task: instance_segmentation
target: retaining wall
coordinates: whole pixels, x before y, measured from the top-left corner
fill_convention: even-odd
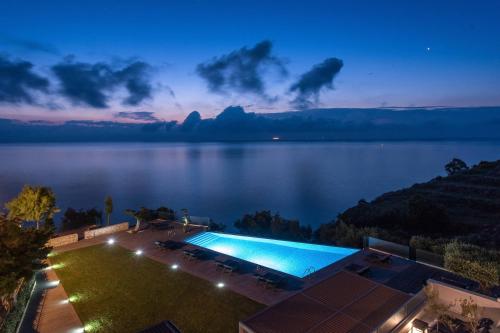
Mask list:
[[[128,230],[129,226],[128,222],[124,222],[118,224],[112,225],[105,227],[95,229],[86,231],[84,233],[84,239],[89,239],[102,235],[115,233],[120,231],[124,231]]]

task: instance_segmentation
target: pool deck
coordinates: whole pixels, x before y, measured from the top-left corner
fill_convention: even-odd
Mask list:
[[[194,228],[190,233],[184,233],[181,226],[176,225],[174,235],[168,230],[163,231],[148,229],[136,234],[132,234],[127,232],[121,232],[110,235],[106,235],[87,240],[83,240],[76,243],[56,248],[54,252],[64,252],[95,245],[104,243],[112,236],[115,240],[115,246],[121,246],[132,251],[139,249],[143,250],[143,255],[161,263],[169,265],[175,264],[179,264],[179,269],[198,277],[214,283],[224,282],[225,286],[233,291],[245,296],[262,304],[269,305],[276,303],[286,298],[300,290],[300,279],[289,277],[297,283],[293,283],[293,290],[281,289],[270,289],[265,287],[257,282],[253,275],[254,269],[258,265],[250,264],[243,264],[241,273],[225,273],[215,265],[214,259],[223,259],[229,257],[225,255],[216,255],[206,260],[187,260],[183,254],[183,249],[192,249],[197,247],[190,244],[185,245],[182,249],[174,250],[163,250],[158,248],[154,243],[156,241],[172,240],[181,242],[185,239],[203,231],[203,228]]]
[[[349,266],[365,267],[369,266],[369,270],[362,275],[368,279],[406,293],[412,294],[422,288],[422,282],[431,276],[435,278],[436,274],[441,275],[447,272],[419,264],[400,258],[391,256],[390,263],[382,262],[372,262],[369,256],[374,250],[361,250],[301,279],[293,276],[267,269],[266,271],[275,272],[285,277],[286,285],[281,288],[271,289],[257,283],[254,274],[257,265],[237,259],[241,263],[240,272],[226,273],[216,267],[215,261],[230,258],[229,256],[213,252],[210,258],[203,260],[188,260],[183,253],[183,249],[193,249],[198,247],[191,244],[185,244],[181,249],[173,250],[163,250],[157,247],[153,242],[171,240],[182,242],[187,238],[205,230],[200,227],[194,228],[186,234],[180,224],[175,224],[175,228],[171,230],[155,230],[150,228],[134,234],[125,231],[109,235],[105,235],[56,248],[54,252],[65,252],[104,243],[111,237],[115,239],[115,246],[121,246],[131,251],[142,250],[144,256],[167,265],[177,264],[180,270],[216,284],[223,281],[226,288],[267,306],[272,306],[285,300],[322,281],[329,279],[340,271],[350,270]],[[61,311],[66,311],[70,318],[75,313],[71,304],[65,304],[64,310],[61,306],[61,300],[67,297],[62,286],[58,286],[61,290],[54,297],[55,301],[42,308],[42,316],[47,324],[39,323],[46,325],[59,318],[59,314],[52,310],[57,308]],[[68,329],[60,330],[52,326],[50,330],[42,330],[46,332],[66,332]],[[70,319],[71,325],[77,325],[77,320]],[[56,280],[55,273],[51,272]]]

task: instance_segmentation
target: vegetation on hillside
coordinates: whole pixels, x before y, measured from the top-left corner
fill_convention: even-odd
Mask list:
[[[242,218],[237,220],[234,225],[239,231],[240,233],[244,234],[288,240],[303,241],[307,241],[311,240],[312,230],[310,226],[301,226],[298,220],[289,220],[281,217],[279,213],[274,214],[268,210],[264,210],[262,211],[258,211],[253,214],[245,214]]]

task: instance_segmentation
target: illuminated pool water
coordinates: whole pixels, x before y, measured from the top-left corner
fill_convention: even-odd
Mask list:
[[[278,240],[210,232],[203,232],[192,237],[186,240],[186,242],[237,258],[292,275],[302,278],[322,268],[340,260],[358,251],[359,250],[338,247]]]

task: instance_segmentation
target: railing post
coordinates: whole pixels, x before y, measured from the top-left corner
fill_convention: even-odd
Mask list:
[[[410,245],[409,248],[409,259],[415,261],[416,261],[417,253],[416,248]]]
[[[363,236],[363,249],[368,249],[369,247],[369,237],[367,236]]]

